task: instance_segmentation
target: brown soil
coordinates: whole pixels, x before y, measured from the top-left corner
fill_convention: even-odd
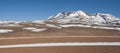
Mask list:
[[[42,43],[55,42],[120,42],[120,38],[27,38],[25,39],[12,39],[4,40],[0,40],[0,45],[4,45],[17,44],[23,44],[36,43]]]
[[[74,27],[59,29],[52,28],[48,28],[48,30],[41,32],[33,32],[26,30],[21,29],[24,27],[32,27],[43,28],[47,28],[47,27],[43,25],[38,26],[32,25],[30,22],[29,24],[27,23],[22,27],[0,27],[0,29],[11,29],[15,31],[13,32],[12,32],[4,34],[0,34],[0,38],[6,38],[15,37],[28,37],[43,36],[120,36],[120,31],[114,30],[106,30],[100,29],[84,28]],[[12,48],[0,49],[0,53],[120,53],[120,47],[114,46],[67,46],[65,47],[37,47],[21,48]],[[92,38],[94,37],[88,38],[86,37],[82,38],[78,37],[74,38],[72,37],[70,38],[34,38],[18,39],[6,39],[2,40],[2,39],[0,41],[0,45],[4,45],[17,44],[22,44],[37,43],[41,43],[56,42],[120,42],[120,38]]]
[[[23,30],[22,27],[17,27],[15,28],[10,28],[8,29],[12,29],[15,31],[13,32],[12,32],[4,34],[0,34],[0,37],[24,37],[28,36],[26,37],[31,36],[54,36],[52,35],[56,36],[60,36],[58,35],[63,36],[73,36],[77,35],[82,36],[120,36],[120,31],[114,30],[107,30],[99,29],[85,28],[80,28],[76,27],[72,28],[74,27],[70,28],[57,29],[53,28],[48,28],[48,30],[41,32],[32,32],[27,30]],[[2,29],[4,29],[3,27]]]
[[[120,53],[120,47],[112,46],[68,46],[64,47],[36,47],[22,48],[10,48],[4,49],[0,49],[0,53]]]

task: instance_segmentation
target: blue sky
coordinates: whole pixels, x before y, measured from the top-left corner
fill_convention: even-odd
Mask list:
[[[11,20],[22,21],[26,20],[28,21],[42,19],[48,19],[46,18],[52,15],[54,15],[60,12],[67,11],[75,11],[80,10],[90,13],[94,14],[93,13],[101,12],[99,13],[108,13],[118,17],[120,17],[120,0],[0,0],[0,20]]]

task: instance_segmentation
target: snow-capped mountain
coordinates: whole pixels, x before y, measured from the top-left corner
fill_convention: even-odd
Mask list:
[[[116,16],[113,16],[109,14],[98,13],[94,14],[89,14],[82,11],[75,11],[73,12],[64,12],[58,13],[58,14],[54,16],[50,16],[48,19],[49,20],[58,21],[56,22],[64,24],[67,23],[77,23],[91,25],[113,25],[111,26],[116,25],[120,25],[120,19],[115,17]]]
[[[105,30],[103,29],[109,30],[113,30],[120,31],[120,19],[115,17],[115,16],[108,14],[99,13],[93,14],[89,14],[85,12],[81,11],[76,11],[72,12],[64,12],[58,13],[58,14],[54,16],[50,16],[47,20],[42,20],[26,21],[17,21],[1,20],[0,23],[0,34],[3,33],[15,32],[19,31],[19,32],[23,31],[34,32],[43,32],[51,30],[53,31],[64,30],[68,29],[71,30],[71,28],[75,28],[74,27],[79,29],[80,28],[89,28],[98,29]]]

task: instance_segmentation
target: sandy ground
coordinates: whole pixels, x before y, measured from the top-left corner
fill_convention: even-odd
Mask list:
[[[4,49],[0,48],[0,53],[120,53],[120,46],[53,46],[55,47],[49,46],[51,47],[30,47],[16,48],[2,48]],[[43,43],[58,42],[120,42],[120,38],[85,38],[81,37],[83,38],[78,37],[74,38],[70,37],[72,38],[32,38],[18,39],[6,39],[0,40],[0,44],[1,46],[4,45],[9,45],[18,44],[22,44],[37,43]]]
[[[0,34],[1,39],[3,37],[25,37],[38,36],[77,36],[75,35],[84,36],[120,36],[120,31],[114,30],[107,30],[99,29],[85,28],[80,28],[74,27],[76,28],[68,28],[58,29],[48,28],[48,30],[41,32],[33,32],[26,30],[24,30],[20,28],[10,28],[8,29],[12,29],[15,31],[13,32],[2,34]]]
[[[0,45],[4,45],[17,44],[22,44],[35,43],[42,43],[55,42],[120,42],[120,38],[74,38],[70,37],[72,38],[33,38],[19,39],[10,39],[4,40],[0,40]]]
[[[120,47],[112,46],[68,46],[64,47],[38,47],[24,48],[12,48],[4,49],[0,49],[0,53],[120,53]]]
[[[0,34],[0,39],[0,46],[5,45],[19,44],[23,44],[38,43],[44,43],[59,42],[120,42],[120,31],[112,30],[105,30],[99,29],[83,28],[76,28],[78,27],[70,28],[64,28],[61,30],[62,29],[58,29],[48,28],[48,30],[41,32],[33,32],[25,30],[24,30],[20,27],[16,27],[12,28],[14,27],[9,28],[8,26],[8,29],[12,29],[15,31],[13,32],[4,34]],[[5,49],[1,48],[0,50],[0,53],[120,53],[120,46],[68,46],[54,47],[50,46],[52,47],[32,47],[26,48],[28,47],[18,48],[3,48]],[[117,37],[60,37],[46,38],[43,36],[50,36],[48,37],[55,36],[119,36]],[[13,38],[15,37],[39,37],[37,38],[26,38],[10,39],[6,39],[5,38]],[[0,29],[5,29],[3,28],[7,29],[4,27],[0,27]],[[40,39],[39,36],[42,36]],[[2,38],[4,38],[4,39],[1,39]]]

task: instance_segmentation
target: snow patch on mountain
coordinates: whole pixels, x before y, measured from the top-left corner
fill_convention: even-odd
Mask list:
[[[39,32],[47,30],[46,28],[42,28],[40,29],[35,29],[31,31],[33,32]]]
[[[15,21],[0,21],[0,24],[12,23],[15,23]]]
[[[46,20],[34,20],[36,21],[32,21],[32,23],[44,24],[46,23],[44,21]]]
[[[63,29],[61,28],[63,27],[56,26],[52,24],[47,24],[45,25],[51,28]]]
[[[116,30],[116,28],[112,27],[105,27],[93,26],[92,28],[104,29],[109,29]]]
[[[6,33],[13,32],[13,30],[7,29],[0,29],[0,33]]]
[[[15,21],[0,21],[0,26],[5,27],[21,27],[19,24],[23,22],[17,21],[19,22]]]
[[[120,28],[116,27],[118,28],[114,28],[117,30],[120,30]]]
[[[29,27],[27,27],[25,28],[22,29],[33,31],[31,32],[39,32],[47,30],[46,28],[41,28]]]
[[[38,28],[32,27],[24,27],[26,28],[22,28],[28,30],[33,30]]]
[[[68,25],[60,25],[58,26],[65,27],[91,27],[91,26],[78,24],[70,24]]]
[[[64,28],[73,27],[81,27],[94,28],[99,29],[103,29],[116,30],[120,30],[120,28],[116,27],[105,27],[101,26],[103,27],[99,26],[93,26],[87,25],[75,24],[69,24],[65,25],[59,25],[59,26]]]

